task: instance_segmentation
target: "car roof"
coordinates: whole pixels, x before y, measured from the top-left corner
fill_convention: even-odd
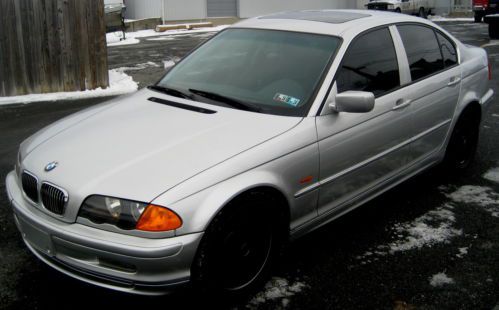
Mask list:
[[[360,31],[382,25],[403,22],[415,22],[427,24],[435,26],[433,23],[421,18],[403,14],[384,11],[366,10],[306,10],[302,11],[293,11],[278,13],[247,19],[240,22],[232,26],[238,28],[251,28],[281,30],[325,34],[340,36],[345,32],[350,31]]]
[[[334,11],[322,10],[308,10],[306,11],[301,11],[283,12],[265,16],[258,17],[258,19],[289,19],[311,21],[329,23],[334,24],[338,24],[347,22],[362,18],[373,16],[365,13],[355,12]]]

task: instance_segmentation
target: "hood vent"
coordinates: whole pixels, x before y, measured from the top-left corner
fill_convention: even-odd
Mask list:
[[[174,107],[191,111],[206,114],[213,114],[217,113],[216,111],[189,105],[175,102],[162,99],[153,97],[151,97],[147,100],[154,102]]]

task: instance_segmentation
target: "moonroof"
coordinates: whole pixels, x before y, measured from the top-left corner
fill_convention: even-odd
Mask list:
[[[258,19],[286,19],[301,20],[321,22],[334,24],[338,24],[343,23],[354,20],[372,16],[367,14],[348,12],[332,11],[323,11],[317,10],[315,11],[305,11],[287,12],[264,16]]]

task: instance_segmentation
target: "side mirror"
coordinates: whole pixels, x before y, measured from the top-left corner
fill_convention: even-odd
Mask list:
[[[375,102],[375,98],[374,94],[370,92],[354,91],[347,91],[336,95],[334,102],[329,106],[337,112],[358,113],[366,113],[372,111],[374,108]]]

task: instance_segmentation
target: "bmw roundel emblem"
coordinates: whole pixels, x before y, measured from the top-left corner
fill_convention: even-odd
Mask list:
[[[58,166],[58,162],[55,161],[50,163],[45,166],[45,171],[48,172],[52,171],[53,170]]]

